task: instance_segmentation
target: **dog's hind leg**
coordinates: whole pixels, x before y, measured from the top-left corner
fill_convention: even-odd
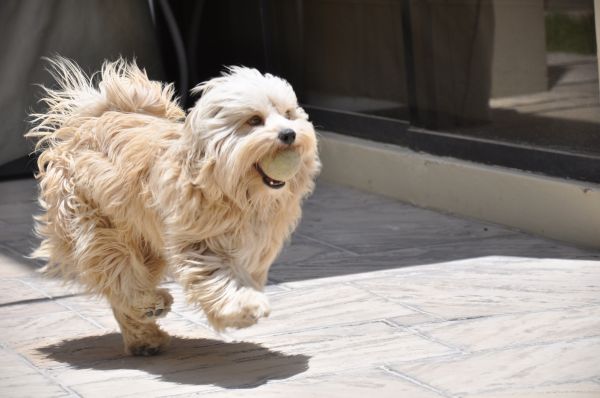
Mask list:
[[[107,295],[111,304],[114,315],[120,327],[124,344],[124,349],[127,354],[147,356],[156,355],[167,347],[170,339],[167,333],[161,330],[156,322],[158,318],[164,317],[170,310],[173,299],[169,292],[165,289],[150,289],[144,292],[124,292],[115,287]]]
[[[157,319],[163,317],[170,311],[173,298],[167,290],[150,287],[146,291],[128,289],[127,283],[119,281],[106,292],[106,296],[111,304],[114,315],[120,327],[126,354],[147,356],[157,354],[167,347],[170,339],[168,335],[160,329],[157,323]]]
[[[77,230],[74,236],[74,255],[79,279],[91,292],[105,296],[111,305],[122,332],[126,352],[135,355],[152,355],[167,347],[169,336],[158,327],[156,320],[166,315],[170,309],[173,300],[168,291],[157,287],[163,278],[165,264],[158,254],[150,252],[149,246],[135,234],[122,228],[115,228],[107,218],[99,215],[97,210],[90,209],[85,215],[77,218]]]
[[[126,354],[147,356],[157,354],[167,347],[170,339],[167,333],[161,330],[156,321],[164,316],[170,311],[173,299],[170,293],[165,289],[156,288],[148,273],[148,289],[135,289],[133,284],[126,281],[130,278],[136,278],[139,284],[140,275],[131,274],[126,276],[122,275],[122,280],[112,286],[106,295],[111,304],[114,315],[120,327]]]

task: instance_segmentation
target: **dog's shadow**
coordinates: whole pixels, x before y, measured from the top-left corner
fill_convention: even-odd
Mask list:
[[[66,341],[36,349],[49,359],[67,364],[76,369],[114,370],[119,369],[136,369],[158,376],[161,380],[183,384],[198,385],[214,385],[226,388],[249,388],[264,384],[270,380],[285,379],[308,370],[309,357],[304,355],[289,355],[274,351],[258,344],[246,342],[225,342],[212,339],[173,337],[169,349],[163,354],[152,357],[130,357],[122,353],[122,343],[120,334],[114,333],[98,336],[90,336]]]

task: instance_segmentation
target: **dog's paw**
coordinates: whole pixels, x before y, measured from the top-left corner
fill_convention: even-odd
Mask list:
[[[222,305],[208,313],[208,319],[215,329],[222,330],[228,327],[239,328],[243,328],[251,326],[257,323],[260,318],[268,317],[270,313],[270,309],[268,299],[264,294],[256,290],[244,287],[238,290],[231,296],[226,298]]]
[[[135,341],[130,341],[126,342],[125,351],[126,354],[136,356],[152,356],[157,355],[165,350],[169,344],[170,340],[170,336],[165,332],[161,330],[157,330],[151,334],[145,334],[141,340]]]
[[[171,310],[171,306],[173,302],[173,298],[167,289],[157,289],[154,295],[146,299],[137,309],[137,318],[142,321],[146,321],[150,322],[163,317]]]
[[[142,343],[142,344],[130,346],[128,354],[135,356],[151,356],[158,355],[161,351],[160,346],[155,346]]]

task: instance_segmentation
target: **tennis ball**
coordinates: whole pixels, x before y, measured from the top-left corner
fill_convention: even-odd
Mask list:
[[[259,161],[259,165],[263,172],[269,177],[275,180],[282,181],[290,180],[298,171],[300,167],[301,159],[300,154],[294,150],[289,149],[278,152],[275,156],[271,157],[268,156]]]

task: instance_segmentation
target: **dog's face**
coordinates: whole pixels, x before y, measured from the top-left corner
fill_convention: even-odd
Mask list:
[[[230,196],[237,197],[252,195],[278,195],[282,192],[306,189],[319,167],[315,130],[303,109],[298,106],[296,96],[291,86],[284,80],[269,74],[264,75],[254,69],[233,67],[224,75],[199,85],[194,91],[203,93],[185,121],[204,162],[210,162],[215,180],[221,189]],[[287,181],[279,181],[272,178],[258,165],[261,159],[275,156],[279,151],[290,149],[300,154],[301,164],[299,171]]]

